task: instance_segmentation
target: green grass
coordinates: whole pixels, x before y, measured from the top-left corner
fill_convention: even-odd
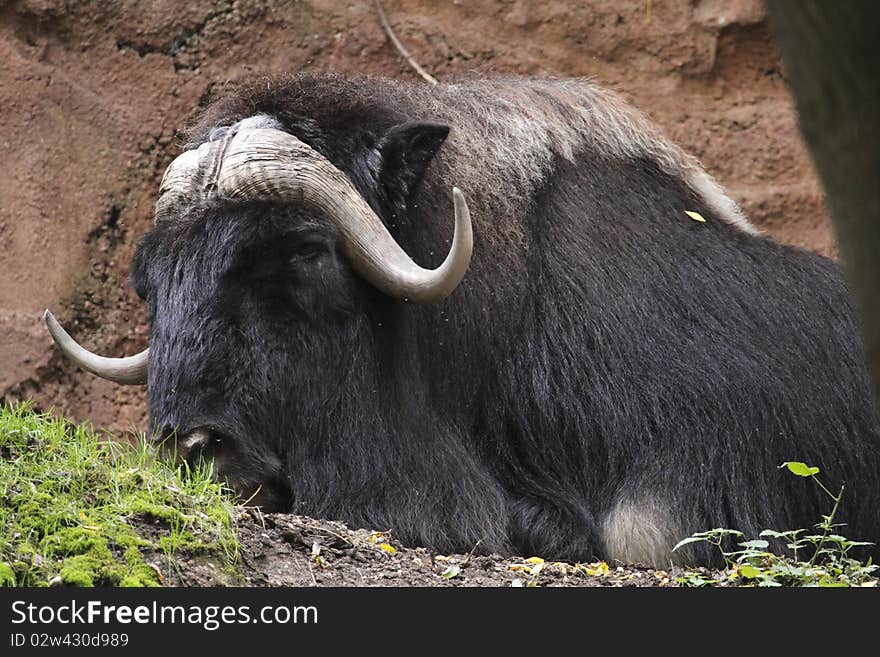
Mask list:
[[[175,569],[175,557],[182,551],[222,558],[233,569],[238,547],[233,519],[234,497],[221,485],[211,480],[208,469],[190,471],[157,454],[142,440],[136,447],[95,432],[89,425],[75,425],[64,419],[34,412],[26,404],[14,406],[0,404],[0,586],[157,586],[163,582],[163,572]]]

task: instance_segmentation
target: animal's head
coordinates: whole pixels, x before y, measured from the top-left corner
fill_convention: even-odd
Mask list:
[[[431,302],[444,298],[458,285],[469,264],[472,246],[470,219],[463,195],[454,189],[455,234],[449,255],[441,266],[431,271],[415,264],[387,231],[385,221],[406,202],[449,130],[444,125],[401,123],[378,135],[349,133],[342,152],[339,135],[321,134],[312,126],[301,141],[294,127],[266,115],[256,115],[215,129],[170,164],[159,189],[154,228],[141,240],[132,267],[132,284],[149,309],[151,348],[133,357],[114,359],[97,356],[77,345],[47,311],[46,322],[61,350],[84,368],[115,382],[147,384],[152,424],[160,438],[171,436],[182,458],[190,461],[213,460],[215,472],[242,495],[273,509],[285,506],[289,498],[285,466],[298,446],[298,435],[322,430],[320,424],[352,402],[347,380],[374,377],[376,316],[390,303]],[[316,145],[334,142],[332,160],[304,140]],[[320,459],[322,454],[301,454],[302,459]]]

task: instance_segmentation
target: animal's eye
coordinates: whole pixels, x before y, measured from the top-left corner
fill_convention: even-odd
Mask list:
[[[298,244],[289,257],[289,264],[294,265],[312,261],[327,253],[327,248],[325,244],[317,242],[305,242]]]

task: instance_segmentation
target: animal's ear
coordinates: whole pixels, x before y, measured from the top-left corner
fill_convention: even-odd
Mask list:
[[[148,276],[145,264],[146,260],[143,256],[142,252],[142,248],[139,244],[132,261],[129,279],[131,285],[141,300],[146,301],[148,284]]]
[[[391,128],[379,141],[377,148],[380,157],[379,176],[379,183],[385,193],[393,200],[407,201],[420,182],[430,162],[448,135],[450,127],[446,125],[426,122],[407,122]]]

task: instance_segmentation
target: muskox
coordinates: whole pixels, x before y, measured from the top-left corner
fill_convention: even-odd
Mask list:
[[[130,280],[150,312],[149,351],[124,359],[101,358],[77,346],[47,312],[55,341],[83,367],[114,381],[147,384],[150,415],[159,438],[174,434],[184,459],[212,461],[218,477],[266,508],[341,520],[352,526],[389,529],[403,541],[445,552],[477,550],[575,560],[598,558],[654,565],[719,562],[711,547],[697,543],[672,553],[675,542],[697,531],[729,526],[753,536],[764,529],[810,528],[831,505],[821,489],[778,468],[786,460],[817,464],[829,486],[847,485],[838,516],[854,539],[880,539],[880,440],[859,330],[840,269],[829,259],[772,241],[755,229],[700,165],[613,93],[584,80],[498,79],[465,81],[435,87],[367,77],[300,75],[254,80],[209,106],[186,132],[187,146],[165,173],[156,207],[156,222],[137,248]]]

